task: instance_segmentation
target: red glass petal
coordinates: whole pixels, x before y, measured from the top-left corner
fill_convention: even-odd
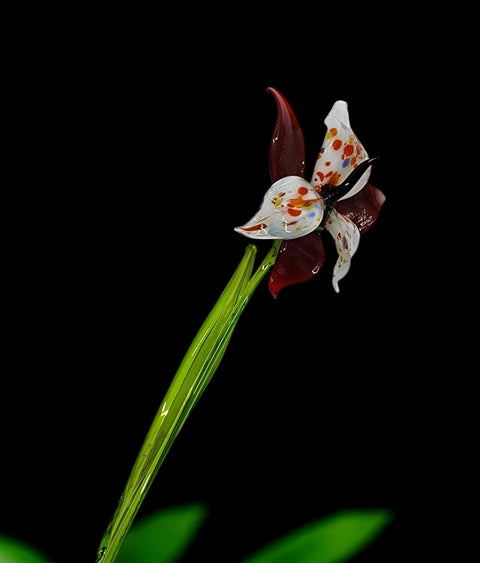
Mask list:
[[[269,154],[269,169],[272,183],[286,176],[293,175],[304,177],[305,167],[305,149],[303,133],[295,116],[289,104],[279,91],[269,86],[266,90],[274,95],[277,106],[277,119],[272,137]]]
[[[269,280],[269,289],[273,297],[277,298],[280,290],[287,286],[302,283],[310,280],[316,276],[322,268],[325,260],[325,253],[322,239],[319,232],[314,232],[302,237],[295,239],[282,240]]]
[[[362,234],[368,231],[375,223],[385,200],[385,194],[368,182],[363,189],[352,197],[336,202],[335,207],[338,212],[347,217],[355,223]]]

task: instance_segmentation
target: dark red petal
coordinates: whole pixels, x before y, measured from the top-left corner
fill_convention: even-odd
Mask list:
[[[310,280],[316,276],[322,268],[325,260],[325,253],[323,243],[319,232],[314,232],[302,237],[295,239],[282,240],[269,280],[269,289],[273,297],[277,298],[280,290],[287,286],[302,283]]]
[[[303,133],[295,116],[290,106],[281,93],[269,86],[266,90],[274,95],[277,106],[277,119],[272,137],[269,154],[269,170],[272,183],[286,176],[293,175],[304,177],[305,167],[305,149]]]
[[[363,189],[352,197],[336,202],[335,207],[338,212],[346,216],[356,224],[362,234],[366,232],[373,226],[377,219],[385,199],[385,194],[368,182]]]

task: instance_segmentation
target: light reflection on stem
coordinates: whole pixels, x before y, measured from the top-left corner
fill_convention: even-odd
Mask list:
[[[256,247],[251,244],[247,246],[244,255],[232,277],[196,335],[182,361],[164,397],[143,443],[114,514],[102,539],[97,555],[96,563],[113,563],[140,507],[160,467],[189,414],[196,404],[215,372],[225,352],[234,329],[242,313],[259,284],[273,265],[281,242],[275,240],[270,250],[252,275],[253,265],[256,254]]]

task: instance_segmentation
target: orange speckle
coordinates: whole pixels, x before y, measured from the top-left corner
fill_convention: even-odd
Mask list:
[[[327,132],[326,137],[327,139],[335,137],[338,133],[338,130],[336,128],[332,128]]]
[[[338,185],[338,184],[340,181],[341,176],[339,172],[337,170],[331,177],[329,180],[329,183],[333,185]]]
[[[307,202],[300,197],[296,198],[292,198],[287,205],[289,207],[301,207]]]
[[[339,141],[338,139],[333,142],[332,146],[334,150],[338,150],[342,147],[342,143],[340,139]]]

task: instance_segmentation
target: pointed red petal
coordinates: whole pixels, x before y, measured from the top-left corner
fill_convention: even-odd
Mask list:
[[[303,133],[295,116],[290,106],[281,93],[269,86],[266,90],[274,95],[277,106],[277,120],[272,137],[269,154],[269,169],[272,183],[286,176],[293,175],[304,177],[305,165],[305,149]]]
[[[319,232],[314,232],[302,237],[295,239],[282,240],[269,280],[269,289],[273,297],[277,298],[280,290],[287,286],[302,283],[310,280],[315,277],[322,268],[325,260],[325,253],[323,243]]]
[[[352,197],[336,202],[335,207],[338,212],[347,217],[355,223],[362,234],[366,232],[373,226],[377,219],[385,199],[385,194],[368,182],[363,189]]]

